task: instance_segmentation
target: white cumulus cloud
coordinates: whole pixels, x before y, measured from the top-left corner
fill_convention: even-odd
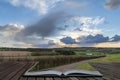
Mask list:
[[[23,25],[15,24],[6,24],[8,25],[0,26],[0,47],[26,47],[30,45],[23,42],[19,42],[14,40],[14,38],[18,32],[20,32],[23,28],[24,30],[24,26]]]
[[[6,24],[8,25],[1,26],[0,29],[0,34],[1,36],[0,37],[3,37],[7,39],[13,39],[17,33],[21,31],[23,28],[24,30],[24,26],[23,25],[15,24]]]
[[[97,27],[98,25],[103,24],[104,24],[104,23],[106,19],[103,17],[94,17],[96,18],[91,17],[87,17],[75,16],[76,17],[72,17],[68,19],[65,23],[68,27],[69,25],[69,29],[67,33],[67,31],[64,31],[66,32],[64,33],[69,35],[73,33],[73,34],[77,34],[76,37],[78,37],[80,35],[84,36],[87,35],[91,35],[102,34],[102,30]],[[70,36],[75,38],[75,36],[72,35]],[[73,31],[74,30],[76,31]]]

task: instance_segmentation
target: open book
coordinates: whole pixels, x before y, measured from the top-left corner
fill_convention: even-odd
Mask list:
[[[67,76],[71,77],[75,77],[79,76],[84,77],[102,77],[102,74],[100,72],[96,71],[91,71],[79,69],[70,69],[68,70],[67,70],[63,72],[55,70],[49,70],[35,71],[30,71],[32,72],[26,71],[24,75],[25,76],[32,76],[33,77],[38,76],[36,77],[40,76],[43,77],[41,76],[49,77],[53,76],[54,77],[69,77]]]

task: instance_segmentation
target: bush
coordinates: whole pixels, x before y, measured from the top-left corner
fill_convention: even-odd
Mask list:
[[[75,52],[70,50],[56,50],[56,52],[60,55],[75,55]]]
[[[31,56],[48,56],[59,55],[55,52],[51,52],[44,51],[40,52],[33,52],[32,51]]]

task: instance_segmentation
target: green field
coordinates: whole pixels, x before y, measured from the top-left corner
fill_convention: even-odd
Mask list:
[[[108,54],[106,57],[92,60],[88,61],[91,62],[103,62],[101,63],[106,62],[120,62],[120,54]],[[84,63],[76,67],[77,68],[89,70],[95,70],[90,64],[86,62],[87,63]]]
[[[120,62],[120,54],[108,54],[105,58],[95,59],[96,60],[91,60],[91,62]]]

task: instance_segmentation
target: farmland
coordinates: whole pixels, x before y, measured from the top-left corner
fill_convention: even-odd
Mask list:
[[[112,68],[114,72],[114,65],[114,64],[112,65],[111,63],[116,63],[116,61],[118,65],[120,61],[120,49],[118,48],[59,48],[43,49],[27,49],[7,48],[2,48],[0,52],[0,63],[2,63],[10,61],[10,63],[13,62],[17,63],[16,62],[21,64],[21,62],[35,62],[39,63],[31,70],[39,70],[44,69],[55,68],[61,66],[64,66],[62,68],[66,65],[73,63],[80,62],[85,60],[89,60],[88,62],[80,64],[81,65],[74,67],[77,68],[91,70],[98,70],[104,74],[106,74],[104,75],[108,77],[111,75],[106,75],[107,74],[103,69],[108,67],[110,65]],[[108,64],[109,62],[110,64],[107,67],[104,65]],[[112,76],[111,79],[114,79],[114,76]],[[117,75],[115,76],[119,78],[119,76]],[[90,60],[90,59],[94,59],[95,60]],[[116,64],[116,67],[118,67]],[[110,71],[111,70],[107,71],[110,72]],[[95,59],[98,58],[100,59]],[[101,66],[96,66],[99,65]],[[109,78],[108,80],[110,80]],[[99,58],[100,57],[102,58]]]
[[[28,60],[35,61],[39,62],[39,63],[36,68],[37,69],[41,69],[54,67],[58,66],[72,63],[88,59],[91,59],[103,56],[104,56],[108,55],[107,56],[105,59],[111,56],[112,57],[111,55],[113,55],[116,57],[112,60],[117,60],[120,57],[115,55],[112,53],[117,53],[118,56],[119,54],[119,48],[91,48],[87,47],[89,48],[56,48],[46,49],[32,48],[34,49],[28,48],[1,48],[0,55],[0,60],[5,61],[3,60],[20,61],[24,61]],[[86,64],[83,64],[83,68],[85,65]],[[111,52],[110,53],[110,54],[107,53]],[[117,56],[118,58],[116,58]],[[100,59],[99,61],[101,61]]]
[[[2,61],[6,60],[5,61],[7,60],[12,61],[37,61],[38,63],[36,67],[33,69],[37,70],[50,68],[59,66],[68,64],[76,62],[85,60],[90,59],[92,59],[100,57],[104,57],[105,55],[101,53],[96,52],[98,53],[93,52],[95,53],[92,52],[92,54],[93,55],[86,55],[86,53],[89,53],[88,52],[87,50],[85,54],[85,51],[84,53],[82,52],[79,51],[81,50],[74,48],[76,49],[68,48],[63,48],[59,49],[61,48],[53,49],[37,49],[39,48],[35,49],[18,49],[14,48],[16,49],[12,48],[2,48],[0,53],[0,60]],[[91,52],[91,51],[89,51],[90,54]],[[20,51],[17,51],[18,50]]]

